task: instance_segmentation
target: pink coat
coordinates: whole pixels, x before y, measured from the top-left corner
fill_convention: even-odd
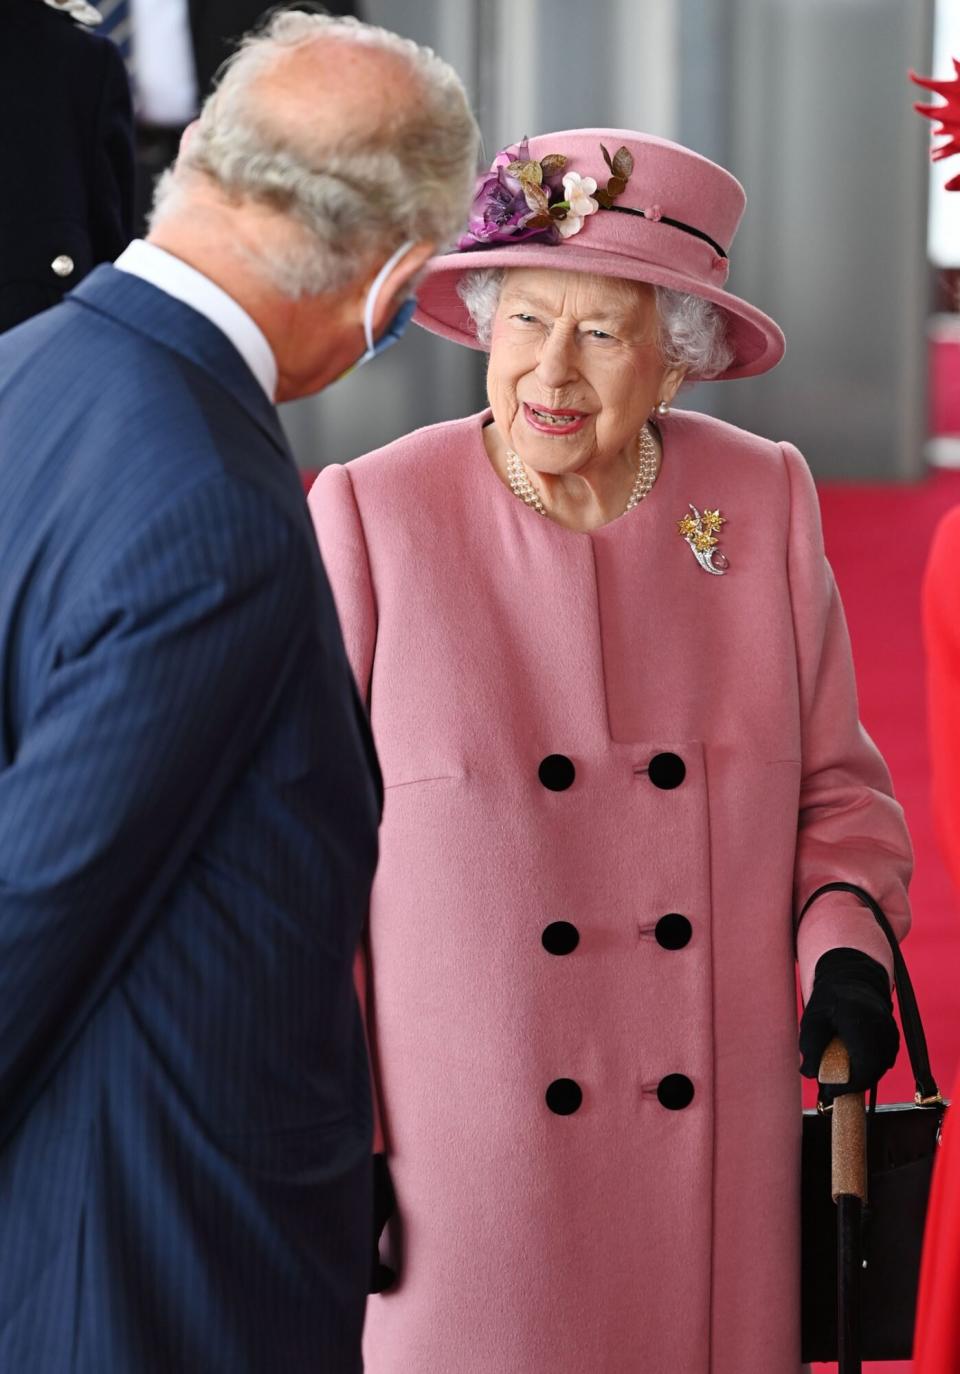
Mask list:
[[[370,1302],[364,1340],[367,1374],[783,1374],[798,1370],[798,1152],[800,1128],[793,919],[806,894],[831,879],[870,888],[903,934],[910,846],[883,762],[858,723],[853,671],[843,615],[823,552],[815,487],[798,452],[689,412],[664,420],[664,468],[651,494],[635,511],[588,535],[560,527],[519,502],[488,466],[478,417],[437,425],[319,477],[310,501],[355,672],[369,703],[387,789],[380,863],[370,914],[368,1017],[382,1125],[399,1202],[402,1283]],[[817,902],[801,926],[798,959],[805,988],[824,949],[851,944],[890,964],[881,933],[856,901],[834,894]],[[721,510],[725,576],[704,572],[676,527],[691,504]],[[560,791],[541,782],[540,761],[554,754],[573,763],[573,784]],[[548,953],[543,931],[560,921],[580,937],[571,953]],[[664,754],[683,760],[680,786],[661,783]],[[562,762],[548,781],[570,779]]]

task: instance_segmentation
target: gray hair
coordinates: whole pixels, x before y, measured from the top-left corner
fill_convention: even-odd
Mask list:
[[[218,86],[205,103],[194,134],[175,165],[158,182],[151,221],[154,226],[188,201],[191,179],[206,178],[234,201],[250,200],[280,210],[305,231],[282,259],[257,255],[258,264],[275,286],[292,298],[337,289],[359,273],[373,255],[387,253],[405,241],[432,241],[443,248],[465,221],[473,190],[479,135],[462,83],[453,69],[430,49],[383,29],[352,19],[294,11],[277,12],[262,31],[248,36],[223,69]],[[418,97],[396,110],[388,128],[353,130],[338,128],[325,145],[314,146],[285,132],[254,93],[257,79],[280,54],[325,37],[382,50],[405,60],[419,88]]]
[[[692,378],[707,379],[718,376],[732,364],[734,353],[726,339],[726,323],[720,310],[711,302],[692,294],[658,286],[654,288],[659,321],[659,347],[664,363],[669,367],[683,367]],[[475,270],[462,277],[457,289],[474,325],[478,341],[484,348],[489,348],[493,323],[508,268]]]

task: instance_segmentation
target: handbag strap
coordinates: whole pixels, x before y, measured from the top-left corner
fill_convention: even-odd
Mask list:
[[[838,881],[821,885],[805,902],[798,919],[798,925],[814,901],[828,892],[844,892],[854,895],[872,914],[886,937],[891,949],[894,968],[894,980],[903,1031],[916,1089],[915,1103],[919,1106],[931,1106],[939,1104],[942,1099],[931,1069],[926,1038],[912,982],[897,939],[885,914],[874,898],[867,892],[854,884]]]

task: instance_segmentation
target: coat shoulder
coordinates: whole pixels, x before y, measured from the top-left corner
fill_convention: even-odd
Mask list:
[[[673,416],[665,433],[665,462],[675,444],[678,460],[688,467],[696,481],[710,484],[703,499],[716,487],[727,494],[746,495],[767,519],[784,525],[811,517],[819,527],[819,510],[813,477],[800,451],[788,442],[772,440],[712,416],[680,411]]]
[[[466,449],[475,449],[482,441],[480,434],[485,411],[456,420],[439,422],[416,430],[344,465],[358,500],[362,503],[390,500],[404,504],[409,500],[421,502],[433,493],[449,486],[455,465]]]
[[[671,418],[667,432],[668,440],[673,437],[682,443],[685,449],[701,451],[707,460],[715,463],[719,458],[726,466],[733,465],[747,473],[759,475],[766,471],[783,473],[784,458],[782,444],[710,415],[689,411],[677,411]]]

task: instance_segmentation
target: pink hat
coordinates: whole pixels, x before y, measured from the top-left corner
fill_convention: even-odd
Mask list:
[[[729,270],[729,250],[746,202],[742,186],[729,172],[691,150],[667,140],[625,130],[587,129],[538,136],[498,154],[489,172],[479,178],[468,229],[454,251],[431,259],[419,288],[415,321],[426,329],[469,347],[479,348],[470,317],[456,290],[464,274],[484,268],[546,267],[638,281],[691,293],[715,303],[727,320],[727,341],[735,357],[721,379],[753,376],[773,368],[785,352],[782,331],[767,315],[723,289]]]

